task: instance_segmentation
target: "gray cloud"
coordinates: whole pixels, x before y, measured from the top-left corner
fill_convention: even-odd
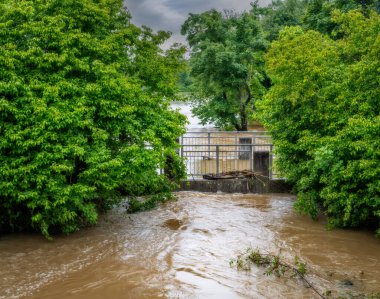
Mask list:
[[[250,4],[251,0],[237,0],[233,1],[229,0],[125,0],[126,5],[132,15],[132,22],[139,26],[146,25],[156,31],[161,30],[171,31],[173,34],[172,38],[168,41],[167,45],[177,42],[185,43],[184,37],[180,35],[180,30],[181,26],[188,16],[189,13],[199,13],[214,8],[218,10],[229,9],[233,9],[237,11],[241,11],[250,9]],[[267,4],[271,0],[262,0],[259,2],[263,5]]]

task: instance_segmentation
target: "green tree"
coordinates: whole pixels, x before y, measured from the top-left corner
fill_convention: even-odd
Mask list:
[[[168,96],[173,95],[177,80],[177,72],[182,66],[181,57],[185,50],[177,46],[163,53],[159,46],[170,36],[164,32],[154,34],[147,28],[139,28],[131,24],[129,15],[123,6],[122,0],[24,0],[7,0],[0,3],[0,189],[0,230],[12,230],[31,229],[42,232],[47,237],[53,232],[73,232],[83,225],[96,223],[99,210],[110,208],[122,194],[143,195],[169,190],[170,183],[164,176],[158,175],[157,169],[165,167],[166,156],[171,156],[171,164],[179,175],[183,167],[176,153],[176,139],[183,131],[184,118],[169,108]]]
[[[305,15],[303,17],[303,23],[306,29],[311,29],[316,30],[323,33],[331,35],[334,34],[335,29],[339,28],[338,24],[335,23],[332,16],[334,10],[339,10],[343,12],[347,12],[355,9],[359,9],[366,13],[370,10],[375,10],[380,13],[380,0],[309,0],[308,3]]]
[[[336,30],[341,38],[334,40],[328,36],[312,30],[306,31],[299,27],[289,27],[282,31],[278,40],[273,43],[266,57],[268,73],[272,81],[273,85],[263,100],[257,104],[261,120],[270,131],[274,139],[278,154],[277,165],[285,177],[295,184],[295,190],[298,194],[297,209],[316,217],[323,206],[329,218],[330,227],[355,227],[377,221],[379,228],[380,214],[380,87],[379,79],[380,73],[380,16],[374,12],[370,12],[366,15],[359,11],[353,11],[344,14],[334,11],[333,20],[339,26]]]
[[[179,82],[178,80],[179,90],[182,92],[189,92],[190,84],[191,86],[191,81],[189,77],[189,73],[185,71],[186,72],[181,72],[179,76]]]
[[[181,92],[186,93],[190,92],[191,81],[190,76],[190,70],[189,63],[187,60],[185,64],[186,65],[185,69],[179,74],[178,85],[180,93]]]
[[[305,14],[306,9],[308,0],[273,0],[271,4],[266,7],[262,8],[258,7],[257,1],[252,7],[253,12],[257,12],[260,16],[266,36],[267,39],[271,41],[277,39],[279,33],[283,28],[287,26],[291,26],[302,25],[302,21]]]
[[[191,14],[182,27],[182,34],[186,36],[191,48],[191,56],[190,61],[194,109],[193,112],[200,118],[203,123],[213,123],[217,126],[224,127],[232,127],[238,130],[247,130],[248,124],[248,119],[254,108],[254,104],[257,99],[261,98],[265,90],[265,84],[266,78],[263,71],[263,55],[267,46],[259,23],[255,15],[251,13],[236,14],[232,12],[221,13],[215,10],[211,10],[200,14]]]

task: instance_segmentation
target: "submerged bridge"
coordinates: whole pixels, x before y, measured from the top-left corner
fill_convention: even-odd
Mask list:
[[[183,183],[182,190],[187,190],[237,192],[247,193],[250,192],[260,193],[275,192],[282,192],[284,180],[281,180],[276,172],[274,148],[271,138],[266,131],[228,132],[188,132],[180,138],[180,155],[184,160],[187,171],[188,181]],[[245,174],[252,179],[237,179],[240,174]],[[270,186],[281,186],[274,188]]]

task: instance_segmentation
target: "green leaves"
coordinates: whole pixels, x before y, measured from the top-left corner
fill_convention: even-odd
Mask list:
[[[257,10],[257,12],[261,17],[262,22],[266,37],[268,40],[272,41],[277,39],[280,31],[284,28],[288,26],[294,26],[301,25],[303,17],[305,13],[306,8],[308,5],[308,1],[302,0],[273,0],[271,4],[266,7],[262,8],[258,8],[256,1],[256,6],[253,4],[253,11]]]
[[[274,84],[263,100],[257,104],[261,119],[273,136],[278,153],[278,167],[288,179],[295,184],[295,189],[299,196],[296,206],[300,211],[306,212],[315,218],[323,206],[329,218],[330,226],[355,227],[379,221],[380,197],[379,187],[380,163],[379,137],[380,131],[379,114],[380,110],[379,53],[379,42],[380,16],[374,12],[370,12],[366,15],[358,11],[343,13],[336,11],[333,19],[336,24],[336,31],[341,38],[335,40],[319,32],[293,27],[286,28],[281,33],[278,41],[273,42],[266,57],[268,73]]]
[[[21,1],[11,0],[0,3],[0,166],[0,230],[17,230],[33,228],[47,236],[53,232],[73,232],[83,225],[94,224],[97,218],[97,211],[111,207],[122,194],[138,195],[155,193],[171,184],[164,176],[160,176],[157,171],[167,161],[164,152],[176,152],[176,139],[183,133],[184,117],[170,109],[168,97],[175,93],[177,74],[182,69],[184,48],[174,47],[165,52],[159,47],[170,35],[164,32],[155,34],[148,28],[139,28],[130,23],[130,18],[121,0],[81,1],[68,0],[62,1]],[[183,174],[181,162],[177,159],[173,165],[179,177]]]
[[[255,101],[262,96],[265,90],[264,84],[265,78],[263,71],[264,62],[263,55],[267,45],[260,25],[255,15],[251,13],[236,14],[232,12],[223,14],[214,10],[198,14],[191,14],[182,27],[182,34],[186,35],[192,51],[190,61],[193,97],[193,112],[200,118],[203,123],[212,123],[218,126],[240,130],[247,130],[248,118],[252,114]]]

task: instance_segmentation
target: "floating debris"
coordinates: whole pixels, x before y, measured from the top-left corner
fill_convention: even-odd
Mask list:
[[[205,174],[203,175],[203,179],[210,180],[215,180],[234,179],[239,179],[252,178],[256,176],[254,172],[252,171],[246,170],[242,170],[244,171],[231,171],[225,172],[218,174]]]

